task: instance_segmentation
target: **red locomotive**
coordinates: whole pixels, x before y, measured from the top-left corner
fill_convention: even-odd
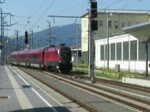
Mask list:
[[[71,56],[71,52],[70,48],[66,46],[61,44],[62,45],[56,46],[44,47],[42,48],[34,49],[26,51],[16,51],[11,53],[10,56],[10,63],[13,65],[19,65],[27,67],[34,67],[43,68],[49,70],[57,70],[62,72],[63,73],[67,73],[72,69]]]

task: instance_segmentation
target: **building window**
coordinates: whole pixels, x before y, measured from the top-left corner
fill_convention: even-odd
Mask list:
[[[122,28],[125,27],[125,21],[122,21],[121,26]]]
[[[139,60],[141,61],[145,60],[145,44],[141,42],[139,42]]]
[[[136,24],[142,23],[140,21],[136,21]]]
[[[123,42],[123,60],[125,60],[125,61],[129,59],[129,42],[127,41],[128,42]]]
[[[111,46],[111,60],[115,60],[115,43],[112,43]]]
[[[105,46],[105,53],[104,57],[105,55],[104,60],[107,60],[108,56],[108,52],[107,43]]]
[[[110,19],[108,22],[108,27],[111,28],[112,28],[112,21]]]
[[[117,43],[117,52],[116,50],[117,54],[117,60],[121,60],[121,43]]]
[[[103,60],[104,60],[104,45],[101,45],[100,48],[100,59]]]
[[[103,27],[103,21],[101,19],[99,22],[99,26],[102,27]]]
[[[135,40],[136,41],[131,41],[130,44],[130,60],[137,60],[137,41]]]
[[[114,25],[115,29],[119,29],[118,28],[119,24],[118,26],[118,21],[114,21]]]
[[[130,20],[129,22],[128,20],[128,26],[131,26],[132,25]]]

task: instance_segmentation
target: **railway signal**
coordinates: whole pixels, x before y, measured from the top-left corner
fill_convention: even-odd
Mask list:
[[[91,24],[91,30],[93,31],[97,31],[98,29],[98,21],[93,19],[97,18],[97,2],[95,0],[91,0],[90,10]]]
[[[91,78],[91,83],[94,83],[95,82],[94,69],[94,54],[93,56],[94,52],[94,36],[93,38],[94,34],[94,31],[98,30],[98,24],[97,20],[94,19],[97,18],[97,4],[96,0],[90,0],[90,4],[89,19],[89,29],[90,27],[89,32],[90,33],[89,36],[90,34],[89,39],[89,68],[88,66],[89,70],[89,73],[88,73]]]
[[[95,1],[91,1],[91,17],[93,18],[97,18],[97,2]]]
[[[91,31],[97,31],[98,29],[98,21],[96,20],[91,20]]]
[[[28,33],[29,32],[25,31],[25,44],[28,44]]]

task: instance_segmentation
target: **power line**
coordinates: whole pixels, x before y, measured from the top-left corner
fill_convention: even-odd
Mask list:
[[[41,19],[44,15],[52,6],[55,2],[57,0],[53,0],[52,2],[46,9],[39,18],[35,23],[36,23],[41,20]]]
[[[64,16],[52,15],[48,15],[48,17],[52,17],[56,18],[54,17],[61,18],[83,18],[80,16]]]
[[[41,0],[40,6],[32,13],[31,18],[37,14],[37,12],[39,12],[41,10],[42,6],[44,3],[43,0]],[[43,4],[42,4],[42,3],[43,3]]]
[[[117,4],[125,0],[119,0],[115,2],[114,2],[106,7],[107,8],[113,7],[112,6]]]

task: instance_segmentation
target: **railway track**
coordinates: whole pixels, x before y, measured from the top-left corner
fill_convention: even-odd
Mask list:
[[[20,66],[19,69],[20,69],[29,75],[42,83],[52,89],[59,93],[65,97],[69,99],[73,102],[79,105],[84,108],[90,112],[98,112],[96,110],[88,105],[87,105],[74,97],[73,97],[70,95],[66,93],[51,85],[47,83],[43,80],[37,77],[32,75],[32,73],[29,73],[26,69],[22,69]],[[38,70],[40,73],[41,71],[42,70]],[[36,70],[38,69],[33,69],[35,70],[38,71]]]
[[[104,97],[120,103],[136,109],[145,112],[150,112],[150,102],[149,100],[145,100],[141,98],[133,96],[134,95],[129,94],[121,93],[117,91],[111,90],[107,88],[102,87],[97,84],[92,84],[88,82],[84,82],[82,81],[76,80],[69,76],[69,77],[65,75],[60,75],[62,76],[55,75],[48,72],[42,72],[43,75],[47,75],[48,77],[52,77],[60,81],[62,81],[64,82],[80,88],[95,94],[96,95],[102,96]],[[74,98],[73,96],[69,95],[64,92],[61,91],[53,86],[48,84],[43,80],[34,76],[26,71],[29,74],[33,77],[35,78],[49,87],[50,87],[56,91],[57,91],[67,97],[73,101],[77,103],[91,112],[96,112],[97,110],[89,105],[79,100],[77,99],[79,98]],[[147,91],[143,90],[146,92],[149,92]],[[143,91],[142,89],[139,90]],[[133,88],[136,89],[138,88]],[[38,72],[40,72],[39,70]]]
[[[124,104],[143,111],[145,112],[149,112],[150,111],[150,101],[147,101],[136,97],[121,93],[117,92],[113,90],[110,90],[106,88],[98,86],[92,84],[79,81],[75,80],[72,80],[79,83],[77,84],[75,83],[67,80],[63,78],[60,78],[59,76],[59,81],[60,80],[61,80],[76,86],[89,91],[92,92],[97,93],[95,94],[101,95],[103,96],[111,99]],[[115,97],[110,95],[105,94],[102,92],[100,92],[96,90],[94,90],[90,88],[83,86],[82,86],[79,84],[85,85],[90,87],[95,88],[99,90],[102,90],[107,92],[110,93],[123,97],[124,97],[123,100],[120,98]],[[125,101],[125,98],[128,98],[129,99],[137,102],[143,104],[148,104],[146,105],[144,106],[146,107],[142,107],[145,105],[142,106],[132,103],[129,101]],[[51,75],[51,74],[47,72],[43,72],[46,73],[48,75],[50,75],[52,77],[58,78],[57,76]],[[148,106],[149,108],[147,108]]]
[[[103,83],[111,84],[114,85],[126,88],[128,88],[140,91],[150,93],[150,88],[148,87],[143,87],[136,85],[124,83],[118,81],[110,80],[99,78],[95,78],[95,80],[98,84],[98,82]],[[88,80],[90,81],[92,79],[90,77],[86,76],[73,75],[74,77]],[[65,76],[64,74],[64,76],[69,78],[71,76]]]

